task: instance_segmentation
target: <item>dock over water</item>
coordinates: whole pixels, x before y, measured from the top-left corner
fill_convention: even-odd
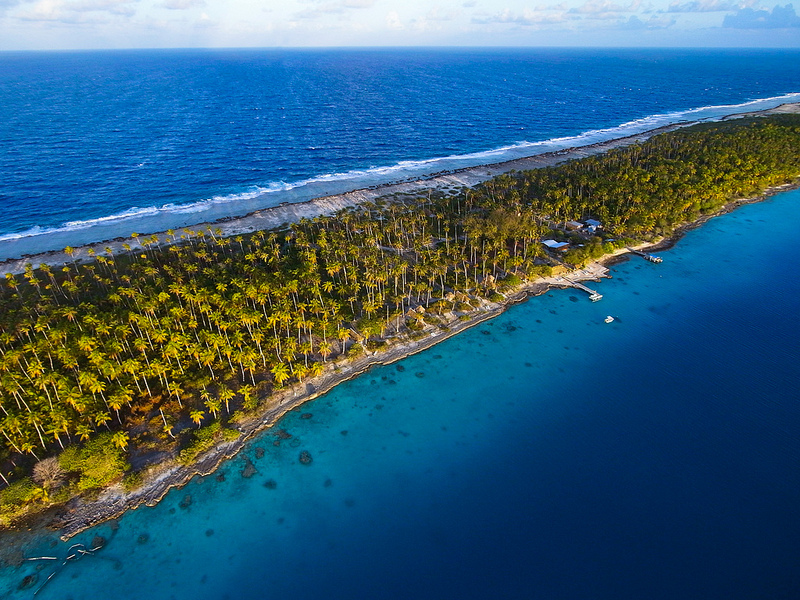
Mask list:
[[[585,291],[593,302],[603,299],[603,295],[577,280],[588,281],[599,281],[603,278],[610,277],[608,268],[600,263],[592,263],[581,269],[573,271],[569,274],[572,277],[564,276],[559,276],[555,277],[550,281],[557,285],[562,285],[566,287],[571,287]]]
[[[628,246],[627,250],[634,254],[640,256],[646,260],[653,263],[660,263],[664,261],[661,257],[630,248]]]
[[[588,293],[590,300],[594,302],[600,300],[604,297],[596,291],[591,289],[579,282],[574,281],[567,278],[564,278],[571,286],[582,290]]]

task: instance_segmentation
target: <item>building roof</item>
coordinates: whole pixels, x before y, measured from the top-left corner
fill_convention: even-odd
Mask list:
[[[569,242],[558,242],[549,238],[548,240],[543,240],[542,243],[549,248],[554,249],[559,249],[569,245]]]
[[[602,223],[594,219],[588,219],[585,221],[586,225],[590,226],[599,227]]]

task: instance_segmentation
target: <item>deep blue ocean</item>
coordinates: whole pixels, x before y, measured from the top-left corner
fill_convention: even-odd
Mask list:
[[[149,233],[245,213],[261,208],[420,175],[607,139],[681,120],[707,118],[800,100],[800,50],[721,50],[449,49],[355,50],[204,50],[0,53],[0,259],[138,233]]]
[[[594,285],[605,297],[597,304],[575,291],[551,291],[414,357],[366,373],[285,417],[279,425],[293,436],[281,442],[268,430],[214,474],[172,491],[158,506],[136,510],[63,543],[53,534],[35,537],[23,549],[26,557],[65,557],[71,544],[106,536],[106,548],[63,567],[36,596],[36,600],[374,599],[699,600],[795,600],[800,594],[800,279],[795,275],[800,190],[724,215],[687,234],[658,266],[636,258],[612,267],[613,278]],[[3,152],[2,200],[20,220],[7,231],[114,214],[158,196],[152,207],[244,193],[249,189],[407,161],[484,152],[521,142],[547,141],[702,107],[741,103],[800,91],[800,54],[767,51],[264,51],[38,54],[0,54],[3,90],[16,85],[15,110],[0,102],[2,140],[14,138],[20,164]],[[29,599],[60,563],[60,559],[0,568],[0,598]],[[23,138],[35,137],[36,124],[57,150],[39,155]],[[75,203],[59,217],[32,206]],[[121,166],[138,151],[143,171]],[[39,577],[32,589],[17,589],[25,575]],[[258,470],[252,478],[242,477],[247,456]],[[309,466],[298,462],[303,449],[314,458]],[[263,108],[246,118],[248,101]],[[284,157],[285,175],[276,171],[277,157]],[[291,124],[280,129],[280,106]],[[132,130],[152,132],[132,142]],[[258,134],[259,115],[271,124]]]

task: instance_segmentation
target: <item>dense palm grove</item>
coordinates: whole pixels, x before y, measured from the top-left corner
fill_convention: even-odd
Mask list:
[[[703,124],[654,137],[643,144],[574,162],[555,168],[527,172],[516,182],[520,196],[530,201],[534,210],[560,220],[593,215],[612,229],[636,236],[654,233],[668,233],[677,225],[719,208],[732,198],[751,197],[768,187],[794,180],[800,173],[800,157],[797,137],[800,118],[796,115],[783,115],[762,119],[736,120],[724,123]]]
[[[696,126],[657,136],[645,143],[553,168],[503,175],[477,188],[419,198],[397,197],[294,225],[287,229],[225,239],[212,229],[168,235],[166,239],[140,236],[131,251],[115,256],[108,250],[89,264],[68,263],[58,268],[29,266],[23,275],[9,276],[0,288],[0,475],[5,482],[25,475],[32,462],[60,452],[67,471],[89,440],[103,440],[102,452],[164,447],[191,430],[229,416],[234,409],[254,410],[274,389],[322,372],[327,361],[378,343],[382,336],[404,335],[419,327],[420,315],[450,311],[466,313],[483,298],[494,297],[507,286],[544,273],[560,259],[573,264],[601,255],[624,242],[624,236],[640,238],[668,233],[677,225],[718,208],[733,198],[754,195],[766,187],[795,180],[800,172],[800,116],[789,115]],[[547,256],[540,242],[543,237],[568,238],[558,225],[591,216],[604,223],[603,235],[587,236],[565,257]],[[106,480],[83,477],[83,489]],[[408,312],[422,305],[428,312]]]

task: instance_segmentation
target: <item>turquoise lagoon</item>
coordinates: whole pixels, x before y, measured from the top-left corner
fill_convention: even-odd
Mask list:
[[[357,598],[736,599],[800,597],[800,340],[798,256],[800,191],[791,191],[722,216],[687,234],[658,266],[636,258],[612,267],[613,278],[595,285],[605,299],[592,304],[583,293],[567,290],[548,293],[418,355],[369,372],[287,415],[278,425],[293,437],[280,440],[267,430],[217,472],[171,492],[156,508],[139,508],[62,544],[53,536],[31,542],[25,556],[65,556],[71,544],[102,535],[109,541],[101,551],[66,565],[35,597],[44,599],[353,599]],[[46,560],[0,571],[0,597],[29,599],[59,563]],[[17,589],[24,576],[36,573],[39,583],[26,590]],[[241,476],[248,458],[258,471],[249,479]],[[314,458],[308,466],[298,460],[304,449]]]

